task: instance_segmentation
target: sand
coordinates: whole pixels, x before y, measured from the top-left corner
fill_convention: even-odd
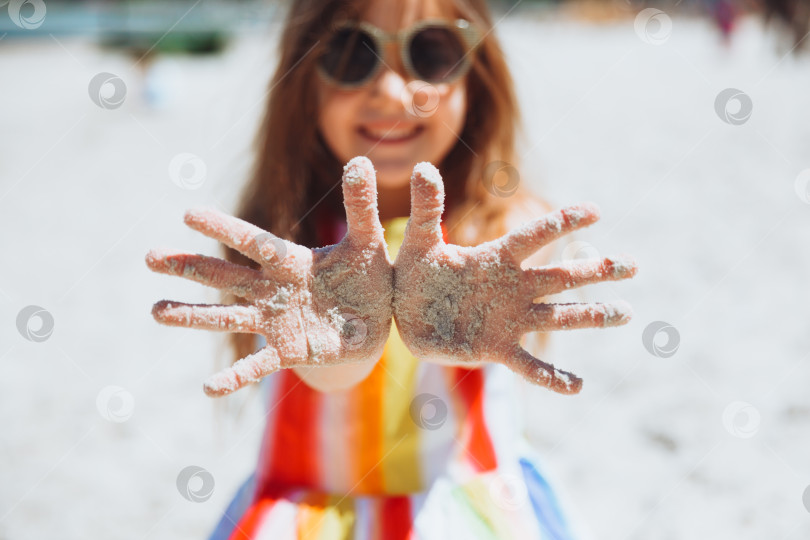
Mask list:
[[[533,19],[519,9],[498,26],[518,85],[528,137],[521,178],[559,207],[585,199],[600,204],[600,223],[575,235],[605,256],[632,253],[643,270],[634,280],[561,293],[558,302],[628,300],[636,315],[624,328],[557,332],[544,359],[584,377],[586,383],[577,397],[563,396],[525,384],[515,388],[530,439],[597,539],[618,540],[809,538],[810,524],[802,498],[810,477],[807,464],[810,412],[806,289],[810,267],[808,205],[795,194],[794,181],[810,164],[810,109],[806,105],[810,79],[809,60],[788,58],[755,24],[746,23],[728,51],[721,48],[711,28],[699,20],[674,18],[672,38],[658,47],[639,41],[629,20],[602,26]],[[191,281],[150,273],[142,261],[148,249],[165,244],[190,252],[219,255],[217,243],[181,225],[189,207],[212,205],[230,212],[235,206],[235,186],[248,175],[251,138],[273,63],[271,43],[245,34],[222,58],[160,58],[151,79],[164,90],[160,109],[144,107],[132,59],[101,53],[81,41],[58,35],[53,39],[0,42],[0,67],[3,71],[0,142],[0,216],[4,262],[0,271],[0,372],[3,479],[0,489],[0,537],[11,539],[89,538],[154,539],[204,539],[254,464],[264,423],[259,394],[238,392],[217,403],[200,393],[200,384],[225,357],[224,334],[164,327],[151,319],[150,306],[161,297],[187,302],[217,302],[216,292]],[[129,91],[121,109],[104,111],[88,100],[87,83],[100,70],[126,77]],[[721,123],[712,108],[716,94],[731,86],[751,94],[755,112],[744,126]],[[35,303],[53,314],[56,326],[49,340],[39,343],[23,340],[13,322],[21,309]],[[174,486],[179,472],[192,463],[207,468],[217,481],[210,500],[191,504]],[[167,172],[173,156],[191,150],[209,166],[206,179],[196,191],[178,188]],[[680,347],[671,358],[654,357],[642,345],[646,325],[661,319],[680,331]],[[747,402],[760,414],[744,438],[734,435],[735,427],[749,424],[745,409],[724,425],[724,412],[735,402]],[[125,422],[108,421],[95,403],[109,385],[124,389],[108,404]],[[226,417],[215,415],[214,403],[228,407]]]

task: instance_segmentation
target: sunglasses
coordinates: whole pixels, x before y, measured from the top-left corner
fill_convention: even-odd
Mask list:
[[[480,33],[467,21],[462,19],[451,21],[440,19],[425,19],[408,28],[395,33],[389,33],[367,22],[347,22],[337,25],[318,61],[318,71],[329,82],[341,88],[348,89],[360,87],[374,79],[384,63],[383,58],[386,45],[392,42],[397,44],[402,65],[410,78],[434,84],[450,83],[459,79],[468,71],[472,63],[469,53],[477,47]]]

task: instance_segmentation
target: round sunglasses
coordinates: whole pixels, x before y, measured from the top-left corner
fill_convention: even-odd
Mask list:
[[[450,83],[462,77],[469,69],[472,63],[469,53],[475,50],[480,40],[478,31],[466,20],[425,19],[408,28],[395,33],[389,33],[367,22],[346,22],[336,25],[318,62],[318,71],[329,82],[341,88],[348,89],[360,87],[373,80],[383,65],[386,45],[392,42],[397,44],[401,61],[409,77],[433,84]]]

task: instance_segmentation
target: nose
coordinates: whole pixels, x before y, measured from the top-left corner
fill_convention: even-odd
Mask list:
[[[371,100],[379,106],[399,108],[403,108],[402,101],[402,97],[407,81],[399,73],[388,67],[384,66],[374,81],[371,87]]]

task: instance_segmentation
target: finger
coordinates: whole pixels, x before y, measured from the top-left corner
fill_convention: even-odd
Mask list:
[[[535,357],[521,347],[516,347],[510,356],[504,359],[503,364],[511,370],[533,384],[547,388],[561,394],[576,394],[580,392],[583,380],[571,373],[560,370],[551,365]]]
[[[258,271],[217,258],[196,254],[188,254],[166,250],[150,250],[146,257],[147,267],[156,272],[183,277],[197,282],[207,286],[223,290],[247,299],[253,299],[252,285],[262,280],[262,273]]]
[[[533,304],[529,311],[526,321],[526,331],[548,331],[587,328],[602,328],[626,324],[632,318],[632,311],[628,303],[622,301],[613,304],[601,303],[543,303]]]
[[[599,260],[583,261],[565,265],[531,268],[524,270],[531,287],[535,298],[590,284],[608,281],[617,281],[633,277],[637,271],[637,264],[631,257],[625,256],[600,259]]]
[[[204,392],[211,397],[220,397],[231,393],[251,383],[256,382],[265,376],[282,369],[284,365],[274,347],[267,346],[252,354],[239,360],[232,365],[209,377],[203,386]]]
[[[346,211],[348,235],[357,240],[359,244],[366,245],[376,238],[381,238],[383,231],[378,215],[376,177],[372,162],[365,156],[354,157],[344,168],[343,181],[344,204]]]
[[[580,203],[551,213],[521,226],[505,235],[501,241],[503,251],[518,264],[543,246],[575,230],[591,225],[599,220],[599,209],[594,203]]]
[[[286,256],[286,251],[291,244],[271,234],[252,224],[214,209],[202,208],[187,211],[184,218],[186,225],[236,250],[260,264],[265,264],[283,257],[276,257],[282,251]]]
[[[444,207],[444,189],[440,173],[430,162],[421,162],[414,167],[411,179],[411,198],[410,219],[406,228],[405,236],[406,240],[443,244],[443,240],[441,228],[441,218]]]
[[[165,300],[161,300],[153,305],[152,315],[159,323],[171,326],[187,327],[207,330],[250,333],[260,333],[258,322],[261,313],[255,306],[241,305],[219,305],[189,304]]]

